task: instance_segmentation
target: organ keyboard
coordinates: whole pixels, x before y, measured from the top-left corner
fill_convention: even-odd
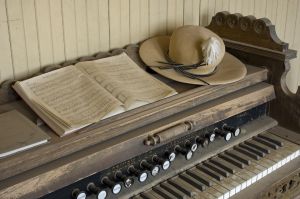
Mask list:
[[[300,183],[299,167],[300,161],[299,153],[300,151],[299,94],[292,95],[287,89],[284,81],[290,59],[296,57],[296,52],[288,49],[288,45],[278,39],[269,20],[220,12],[214,16],[208,28],[220,35],[224,40],[227,50],[245,63],[248,71],[247,76],[241,81],[226,85],[198,87],[171,81],[149,71],[150,74],[176,89],[179,94],[139,108],[114,116],[66,137],[58,138],[45,124],[40,124],[40,128],[52,138],[50,143],[0,160],[0,198],[83,199],[101,199],[128,198],[141,199],[230,198],[278,198],[285,196],[292,198],[298,194]],[[36,123],[37,117],[26,105],[13,94],[9,81],[2,83],[0,91],[0,112],[16,109]],[[119,49],[106,53],[101,52],[95,55],[48,67],[45,71],[87,60],[93,60],[117,54],[125,51],[143,68],[143,64],[137,55],[138,45],[130,45],[124,49]],[[250,191],[254,186],[256,191]]]
[[[132,197],[132,199],[165,199],[163,198],[172,199],[197,198],[213,199],[215,198],[222,199],[226,199],[233,196],[257,181],[266,176],[271,174],[281,167],[298,157],[300,153],[300,146],[283,139],[271,133],[267,132],[254,137],[231,148],[222,153],[196,165],[180,173],[180,174],[152,187],[152,188]]]

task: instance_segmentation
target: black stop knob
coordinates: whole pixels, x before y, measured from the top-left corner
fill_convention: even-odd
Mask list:
[[[140,182],[142,182],[147,181],[145,180],[149,177],[148,176],[147,172],[143,171],[141,171],[137,169],[132,165],[133,166],[128,167],[128,173],[132,174],[137,177]]]
[[[145,160],[142,160],[140,164],[141,168],[147,169],[149,172],[150,170],[150,172],[152,176],[156,176],[159,172],[160,171],[160,167],[158,165],[154,165],[149,163]]]
[[[118,183],[116,183],[108,178],[106,175],[105,178],[104,176],[101,180],[101,183],[105,185],[110,188],[111,188],[113,194],[117,194],[120,193],[120,192],[122,188],[122,186]]]
[[[208,138],[197,136],[195,139],[195,141],[203,147],[206,147],[209,143],[209,142]]]
[[[85,192],[83,191],[79,191],[81,190],[77,188],[78,189],[74,189],[72,192],[72,198],[77,199],[86,199],[87,196]]]
[[[195,152],[196,151],[198,147],[197,143],[192,143],[191,141],[187,140],[185,143],[185,147],[188,148],[193,152]]]
[[[165,154],[166,158],[171,162],[173,162],[176,158],[176,153],[172,151],[173,152],[169,151],[166,151]]]
[[[123,182],[124,186],[124,187],[128,188],[132,186],[134,182],[134,179],[131,177],[129,177],[125,175],[120,171],[117,171],[115,174],[116,181],[117,180],[121,180]]]
[[[209,142],[213,142],[215,139],[216,135],[214,131],[213,131],[211,132],[210,132],[206,134],[205,133],[205,138],[207,138]]]
[[[225,141],[229,141],[231,139],[232,135],[232,133],[231,132],[218,129],[215,129],[214,132],[219,136],[223,137],[225,140]]]
[[[225,124],[223,127],[223,130],[231,132],[235,137],[239,136],[240,132],[241,134],[241,129],[237,127],[237,128],[230,126],[229,126]]]
[[[87,190],[92,193],[96,195],[97,197],[97,199],[105,199],[107,196],[107,192],[104,190],[102,190],[93,183],[89,183],[87,186]]]
[[[189,160],[191,159],[193,154],[191,150],[184,148],[178,145],[176,146],[175,147],[175,151],[185,156],[186,159]]]
[[[163,170],[167,170],[170,166],[170,161],[166,159],[160,157],[156,155],[154,155],[152,159],[154,163],[155,162],[159,164],[160,165],[161,165]]]

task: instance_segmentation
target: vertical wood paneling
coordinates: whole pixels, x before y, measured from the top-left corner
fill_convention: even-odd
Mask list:
[[[171,34],[176,27],[176,0],[168,0],[168,4],[167,21],[167,30],[168,34]]]
[[[271,21],[274,24],[276,24],[276,20],[277,8],[277,0],[267,0],[266,15]]]
[[[45,66],[53,63],[53,55],[52,38],[52,34],[50,16],[49,0],[35,0],[36,7],[37,25],[39,44],[40,56],[40,60],[41,66]]]
[[[229,0],[220,0],[224,3],[222,3],[224,11],[229,11]],[[247,0],[247,1],[248,1],[249,0]]]
[[[231,13],[235,13],[236,12],[237,0],[229,0],[229,12]]]
[[[0,0],[0,73],[0,82],[6,79],[14,77],[18,79],[26,75],[34,73],[46,65],[81,56],[90,55],[96,52],[121,47],[130,43],[135,43],[155,35],[169,34],[176,28],[180,26],[190,24],[206,26],[216,12],[227,10],[233,13],[239,12],[245,15],[253,14],[257,17],[268,17],[276,26],[277,32],[280,38],[290,43],[291,48],[300,50],[300,13],[300,0]],[[289,74],[289,84],[291,89],[295,91],[297,84],[300,63],[299,58],[293,62],[292,70]]]
[[[184,3],[184,25],[199,25],[199,14],[200,10],[199,8],[200,4],[200,0],[185,0]]]
[[[208,25],[208,5],[209,1],[207,0],[201,0],[200,7],[200,24],[201,26],[205,26]]]
[[[255,10],[254,14],[257,18],[261,18],[266,16],[266,7],[267,3],[266,0],[255,0],[254,4]]]
[[[193,19],[192,24],[194,25],[198,25],[200,24],[199,17],[200,11],[199,6],[200,8],[200,0],[193,0]]]
[[[184,11],[184,0],[176,0],[176,27],[179,27],[183,25]]]
[[[121,30],[121,46],[118,47],[124,47],[124,46],[129,44],[130,42],[130,20],[129,16],[130,8],[129,0],[120,0],[121,4],[121,23],[120,22]]]
[[[121,44],[120,34],[121,30],[121,26],[120,24],[121,22],[120,17],[121,19],[120,11],[121,9],[120,0],[109,0],[110,6],[109,6],[110,32],[110,47],[111,49],[119,47]]]
[[[147,39],[149,36],[149,1],[147,0],[140,0],[140,30],[140,34],[141,40]]]
[[[209,0],[208,7],[208,20],[207,24],[209,24],[210,23],[212,18],[215,14],[215,8],[216,4],[215,0]]]
[[[100,46],[99,50],[101,51],[105,51],[109,50],[109,45],[110,37],[109,32],[110,34],[109,27],[109,0],[99,0],[99,17],[100,37]]]
[[[35,7],[34,0],[22,0],[23,20],[24,24],[25,38],[27,53],[27,57],[28,69],[30,74],[37,72],[40,70],[40,66],[38,42],[38,37],[36,23]],[[61,43],[63,44],[63,40]]]
[[[0,83],[5,80],[14,78],[11,53],[10,41],[8,25],[7,18],[6,8],[6,4],[5,0],[0,0],[0,49],[1,53],[0,54]]]
[[[223,1],[221,0],[216,0],[215,3],[215,10],[216,14],[218,12],[224,11],[223,5]]]
[[[184,25],[192,25],[193,23],[193,0],[185,0],[184,3]]]
[[[20,0],[9,0],[8,2],[7,0],[8,20],[9,20],[8,25],[10,33],[10,37],[13,62],[14,72],[14,76],[17,78],[22,78],[28,75],[27,58],[27,53],[25,39],[25,34],[24,29],[23,18],[21,2]]]
[[[65,43],[65,55],[67,60],[70,60],[76,58],[78,53],[77,52],[77,38],[76,25],[75,8],[75,4],[73,0],[63,0],[62,2],[63,16],[64,33]],[[99,48],[99,44],[98,42],[97,51]],[[96,9],[98,8],[97,6]],[[53,0],[49,0],[51,1]]]
[[[160,12],[159,5],[160,7],[159,1],[161,0],[149,0],[149,11],[150,11],[149,15],[150,19],[149,21],[150,33],[150,37],[153,36],[158,35],[160,33],[159,26],[159,10]]]
[[[87,4],[87,14],[88,38],[89,54],[92,54],[98,51],[99,51],[100,44],[99,35],[99,26],[98,19],[99,15],[98,4],[98,0],[86,0]]]
[[[129,11],[130,17],[130,43],[138,43],[136,42],[140,41],[140,0],[130,0],[130,13]]]
[[[298,1],[296,0],[289,0],[287,10],[288,10],[286,20],[285,32],[285,36],[284,41],[290,43],[290,47],[293,48],[297,48],[296,43],[294,42],[296,37],[299,37],[299,32],[298,35],[295,35],[297,26],[296,22],[297,20],[297,15],[299,11],[298,8]],[[298,85],[292,83],[298,81],[299,65],[299,61],[297,60],[293,60],[292,63],[290,72],[288,74],[287,82],[290,88],[293,92],[296,92],[297,90]]]
[[[296,50],[297,48],[298,52],[298,56],[299,58],[300,46],[300,37],[297,35],[300,35],[300,13],[298,12],[297,11],[297,16],[296,23],[294,39],[293,43]],[[298,84],[295,84],[296,81],[291,83],[294,87],[295,86],[300,85],[300,70],[299,68],[300,64],[300,60],[298,57],[296,64],[296,65],[298,68],[298,74],[297,76],[298,80]],[[298,0],[297,5],[297,9],[299,12],[300,8],[300,1]]]
[[[75,17],[76,23],[77,49],[78,56],[85,56],[89,54],[89,49],[88,44],[89,44],[88,40],[87,23],[87,14],[86,1],[84,0],[75,0]]]
[[[63,24],[62,7],[61,0],[49,0],[50,6],[50,11],[51,25],[52,35],[53,55],[53,61],[56,63],[64,61],[66,59],[65,54],[65,48],[64,31]]]
[[[276,23],[276,31],[280,38],[283,39],[285,38],[285,29],[287,13],[287,8],[288,0],[278,0],[277,14]]]

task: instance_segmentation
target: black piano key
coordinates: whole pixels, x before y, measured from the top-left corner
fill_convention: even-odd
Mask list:
[[[207,179],[203,176],[202,176],[198,173],[197,172],[193,172],[193,170],[187,170],[186,173],[199,181],[205,185],[209,187],[212,186],[212,182]]]
[[[279,147],[279,146],[270,142],[259,137],[253,137],[253,140],[260,143],[265,145],[273,149],[277,150]]]
[[[228,163],[227,165],[221,162],[216,160],[216,158],[213,158],[209,160],[211,163],[227,171],[232,174],[236,173],[235,172],[235,171],[232,167],[228,166]]]
[[[176,199],[176,197],[169,192],[162,188],[158,185],[154,187],[153,186],[153,191],[162,196],[163,198],[168,199]]]
[[[250,141],[245,141],[244,144],[252,147],[258,150],[259,151],[263,152],[267,154],[270,154],[271,152],[271,150],[265,147],[262,147],[258,145],[257,144]]]
[[[251,146],[247,145],[243,143],[242,143],[238,145],[240,146],[240,147],[253,153],[255,153],[255,154],[260,156],[261,157],[265,157],[266,153],[263,152],[258,150]]]
[[[204,165],[218,173],[225,177],[229,177],[230,174],[226,171],[210,163],[206,161],[207,162],[203,162]]]
[[[244,167],[245,169],[245,164],[244,164],[239,161],[237,161],[231,157],[223,153],[221,155],[220,153],[218,157],[219,157],[228,162],[238,167],[239,168],[243,169]]]
[[[187,173],[183,173],[179,175],[180,178],[188,183],[202,191],[204,191],[206,188],[206,186],[192,177],[186,174]]]
[[[208,175],[219,181],[221,181],[223,178],[223,176],[215,172],[209,168],[201,164],[200,164],[196,166],[197,168],[198,169],[204,172]]]
[[[196,197],[197,195],[197,191],[196,193],[195,188],[191,187],[191,185],[190,185],[184,181],[177,177],[175,177],[168,180],[168,184],[169,183],[175,187],[179,190],[186,194],[187,196],[192,197]]]
[[[162,188],[169,192],[173,195],[179,199],[185,199],[188,197],[185,194],[172,185],[167,182],[164,182],[160,184],[161,188]]]
[[[250,165],[251,161],[243,157],[242,157],[234,152],[235,151],[231,150],[229,151],[225,151],[225,153],[234,159],[243,163],[247,165]]]
[[[258,137],[259,137],[273,143],[279,146],[279,147],[283,147],[284,146],[283,142],[280,141],[272,138],[267,135],[263,135],[259,134]]]
[[[146,191],[140,194],[140,196],[144,199],[162,199],[162,197],[160,198],[158,198],[153,195],[148,191]]]
[[[235,146],[234,149],[235,150],[251,158],[255,160],[259,160],[261,157],[258,155],[254,153],[252,153],[252,152],[242,148],[238,146]]]

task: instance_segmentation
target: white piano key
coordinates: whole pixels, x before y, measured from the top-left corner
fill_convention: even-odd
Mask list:
[[[247,182],[246,180],[243,184],[242,182],[241,189],[241,190],[245,189],[247,186]]]
[[[252,179],[248,179],[250,180],[247,180],[247,184],[246,184],[248,188],[252,183]]]

